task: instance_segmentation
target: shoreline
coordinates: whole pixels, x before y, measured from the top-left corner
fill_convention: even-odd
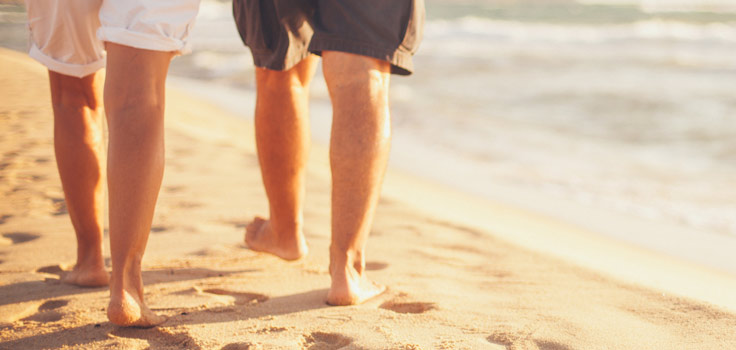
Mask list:
[[[566,199],[553,197],[530,189],[492,184],[475,175],[474,164],[466,159],[460,160],[447,152],[427,151],[413,135],[394,134],[394,140],[388,172],[399,172],[418,178],[422,182],[431,183],[460,192],[467,197],[517,209],[536,216],[547,217],[584,230],[600,239],[606,239],[619,246],[643,251],[680,263],[691,263],[701,269],[725,275],[736,280],[736,260],[731,257],[736,249],[736,237],[713,232],[707,232],[683,225],[638,217],[634,215],[585,205]],[[252,121],[256,93],[249,90],[230,87],[190,78],[170,77],[171,86],[180,88],[184,91],[204,98],[221,108],[245,120]],[[328,143],[331,118],[329,102],[319,98],[311,107],[312,138],[318,147],[325,148]],[[553,249],[537,248],[557,256],[568,254],[575,256],[576,252],[563,249],[567,253],[557,253]],[[580,262],[588,261],[583,257],[571,259]],[[461,182],[458,178],[458,174],[465,174]],[[506,238],[513,241],[513,237]]]
[[[561,220],[557,217],[535,212],[513,205],[467,194],[445,185],[420,179],[413,175],[404,175],[395,170],[386,177],[386,195],[391,196],[407,192],[406,188],[412,188],[411,195],[400,196],[408,203],[430,215],[440,217],[450,222],[461,223],[482,231],[491,233],[495,238],[584,267],[625,282],[639,285],[659,291],[706,302],[736,312],[736,282],[733,274],[691,262],[681,258],[635,246],[628,242],[613,239],[569,221]],[[423,193],[439,193],[446,203],[442,208],[426,204],[432,201]],[[601,217],[585,215],[595,211],[582,211],[577,214],[588,219]],[[614,222],[611,227],[627,226]]]

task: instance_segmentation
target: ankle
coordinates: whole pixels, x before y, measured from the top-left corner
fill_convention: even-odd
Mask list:
[[[103,258],[101,252],[95,252],[85,255],[78,255],[76,263],[75,268],[92,269],[105,269],[104,259]]]
[[[121,291],[123,290],[130,291],[136,291],[142,287],[141,273],[142,261],[142,255],[135,255],[127,261],[117,264],[114,261],[112,265],[111,284],[112,287],[113,285]]]
[[[344,275],[350,276],[353,275],[363,275],[365,265],[364,258],[362,251],[347,249],[342,249],[333,245],[330,248],[330,271],[333,276]]]
[[[302,233],[302,223],[298,221],[293,221],[285,222],[272,219],[268,223],[270,226],[272,235],[278,242],[283,243],[293,243],[298,242]]]
[[[102,242],[84,242],[77,240],[77,264],[88,265],[103,265],[102,250]]]

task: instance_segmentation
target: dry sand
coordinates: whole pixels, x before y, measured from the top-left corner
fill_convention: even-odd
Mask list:
[[[260,180],[251,126],[210,105],[170,89],[167,102],[167,166],[144,264],[147,302],[154,310],[171,318],[164,325],[151,329],[125,329],[107,323],[104,310],[108,295],[106,288],[79,288],[58,283],[58,273],[75,260],[75,237],[67,216],[53,157],[51,109],[45,69],[21,53],[4,50],[0,52],[0,253],[0,349],[530,349],[553,350],[586,349],[736,349],[736,313],[725,304],[718,306],[617,278],[501,239],[500,233],[530,237],[529,229],[553,242],[557,236],[566,239],[564,226],[556,226],[532,215],[517,212],[505,216],[499,232],[485,222],[505,208],[473,202],[474,211],[488,215],[442,215],[459,209],[446,192],[390,176],[369,243],[368,268],[374,279],[391,287],[387,293],[361,306],[329,307],[323,302],[329,282],[327,246],[329,242],[329,183],[325,148],[315,147],[310,165],[305,219],[310,255],[301,262],[289,263],[248,250],[242,243],[244,227],[254,215],[266,213],[267,206]],[[597,247],[578,240],[575,247],[595,256]],[[626,257],[628,267],[648,262],[635,254]]]

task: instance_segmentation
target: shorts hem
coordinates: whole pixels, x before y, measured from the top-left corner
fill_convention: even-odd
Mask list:
[[[98,38],[104,42],[112,42],[118,44],[140,49],[165,52],[175,52],[179,54],[186,54],[191,52],[191,45],[187,42],[182,40],[155,35],[137,32],[122,28],[110,27],[100,27],[97,32]]]
[[[315,34],[309,46],[309,51],[320,55],[322,51],[334,51],[350,53],[370,57],[389,62],[391,65],[391,73],[399,75],[411,75],[413,72],[413,67],[412,54],[401,50],[401,48],[382,48],[357,41],[317,34]]]
[[[48,68],[50,70],[65,75],[81,78],[89,75],[105,67],[106,61],[104,56],[98,60],[85,64],[75,64],[63,62],[53,58],[45,54],[37,47],[35,43],[32,43],[29,52],[29,56]]]

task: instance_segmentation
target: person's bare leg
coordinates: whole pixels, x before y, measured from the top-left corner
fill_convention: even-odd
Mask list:
[[[310,56],[288,71],[277,71],[260,68],[256,68],[257,96],[255,116],[256,140],[263,181],[269,201],[270,220],[256,218],[246,229],[245,241],[250,248],[254,250],[273,254],[285,260],[296,260],[306,255],[308,250],[302,231],[303,222],[302,215],[305,169],[310,147],[310,136],[308,114],[308,88],[318,60],[316,56]]]
[[[389,153],[391,133],[388,100],[390,65],[386,62],[362,56],[338,52],[324,51],[323,56],[323,69],[333,106],[333,123],[331,136],[330,155],[332,174],[332,239],[330,249],[330,271],[332,282],[326,301],[332,305],[347,305],[358,304],[383,292],[386,288],[369,280],[365,272],[365,248],[385,171]]]
[[[109,277],[104,265],[102,254],[103,226],[103,174],[102,163],[104,162],[102,153],[103,137],[101,85],[104,74],[96,73],[82,78],[78,78],[49,71],[49,78],[54,116],[54,145],[57,164],[64,192],[67,209],[76,234],[77,246],[77,260],[73,270],[62,276],[62,282],[82,286],[94,287],[108,285]]]
[[[163,176],[164,160],[164,98],[165,80],[172,53],[137,49],[107,42],[107,76],[105,85],[104,98],[109,129],[108,176],[112,272],[110,284],[110,302],[106,313],[111,322],[124,326],[149,327],[162,323],[166,318],[153,313],[144,303],[141,263],[149,235],[156,203]]]

